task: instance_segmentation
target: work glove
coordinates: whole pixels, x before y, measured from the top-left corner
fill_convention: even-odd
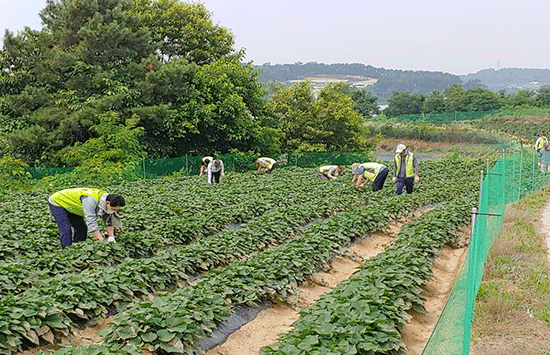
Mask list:
[[[112,242],[116,243],[115,237],[113,236],[109,236],[108,238],[108,242]]]

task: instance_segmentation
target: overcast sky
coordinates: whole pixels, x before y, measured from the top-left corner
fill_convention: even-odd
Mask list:
[[[467,0],[457,1],[435,0],[257,0],[200,0],[213,15],[213,21],[231,30],[235,37],[235,49],[245,48],[247,60],[259,65],[266,63],[278,64],[302,62],[335,63],[360,63],[388,69],[442,71],[462,75],[489,68],[550,68],[550,0]],[[7,28],[15,32],[26,26],[36,29],[41,29],[38,13],[46,5],[46,0],[0,0],[0,27],[3,31]]]

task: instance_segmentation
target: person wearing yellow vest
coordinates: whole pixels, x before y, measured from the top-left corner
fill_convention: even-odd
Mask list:
[[[541,137],[540,137],[536,140],[534,148],[538,153],[542,148],[543,150],[544,144],[548,143],[547,135],[546,133],[542,133]]]
[[[360,164],[357,173],[358,177],[356,183],[356,188],[358,189],[362,188],[372,181],[372,191],[377,191],[383,188],[386,179],[388,174],[389,170],[385,165],[377,163],[371,162]],[[365,179],[363,183],[361,182]]]
[[[338,176],[343,173],[344,169],[344,166],[328,165],[324,166],[322,166],[318,168],[317,173],[319,178],[323,180],[333,179],[333,180],[337,179]]]
[[[412,152],[409,152],[404,144],[399,144],[396,149],[396,153],[394,160],[394,170],[392,183],[396,185],[396,191],[397,195],[401,195],[403,192],[403,187],[405,187],[408,194],[413,193],[413,184],[419,181],[419,172],[417,159]]]
[[[202,158],[202,162],[201,163],[199,176],[202,176],[205,171],[206,173],[209,163],[213,161],[213,157],[209,156],[206,156]]]
[[[93,233],[94,237],[100,241],[104,240],[103,236],[99,229],[98,218],[102,217],[108,236],[108,242],[115,242],[114,228],[119,228],[123,227],[117,214],[121,208],[125,206],[125,201],[122,196],[115,194],[109,194],[101,189],[87,188],[75,188],[58,191],[49,197],[49,206],[52,214],[58,226],[62,249],[74,243],[85,241],[87,236],[88,231]]]
[[[259,166],[257,172],[261,172],[261,168],[265,168],[265,173],[266,173],[270,174],[277,165],[277,161],[271,158],[265,157],[261,157],[256,159],[255,158],[254,163]]]

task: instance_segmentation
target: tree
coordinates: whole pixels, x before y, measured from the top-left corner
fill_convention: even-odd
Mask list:
[[[343,93],[351,97],[355,103],[353,108],[365,118],[371,118],[376,115],[380,114],[380,111],[378,103],[378,98],[368,91],[363,89],[360,89],[343,84],[340,84],[334,87],[340,88]]]
[[[403,114],[417,114],[422,112],[423,104],[426,96],[417,93],[413,94],[409,92],[393,92],[392,97],[388,101],[388,106],[383,112],[388,116],[395,116]]]
[[[550,86],[544,86],[546,87],[541,87],[537,92],[535,96],[535,102],[538,107],[546,108],[550,107]]]
[[[364,139],[362,133],[361,124],[363,120],[362,116],[354,109],[355,103],[350,97],[339,91],[337,85],[329,85],[320,91],[317,99],[315,102],[315,109],[316,123],[308,125],[309,131],[315,133],[311,135],[312,143],[324,144],[327,151],[356,151],[366,149],[367,143]]]
[[[428,113],[432,113],[430,112],[436,113],[445,112],[445,98],[441,92],[433,90],[427,97],[424,102],[423,107],[423,112]]]
[[[169,60],[173,58],[183,58],[198,64],[205,64],[210,63],[230,54],[233,50],[234,39],[232,33],[226,28],[213,24],[210,13],[202,3],[184,3],[177,0],[136,0],[136,5],[133,11],[139,18],[142,28],[150,31],[161,57]]]
[[[302,81],[287,87],[280,85],[275,88],[275,94],[268,100],[274,116],[270,124],[280,128],[285,135],[283,140],[282,149],[286,151],[329,151],[346,150],[353,151],[367,148],[368,144],[362,137],[361,124],[363,120],[360,114],[354,110],[354,101],[347,95],[343,93],[340,85],[330,85],[319,91],[317,99],[315,99],[309,81]]]
[[[444,90],[444,94],[445,100],[446,111],[467,111],[466,96],[466,92],[463,86],[454,84]]]
[[[464,100],[465,100],[466,110],[471,111],[486,111],[495,110],[501,107],[502,102],[499,96],[495,93],[487,89],[479,88],[474,87],[467,90]]]
[[[148,29],[140,25],[139,18],[130,12],[134,4],[134,0],[47,0],[47,6],[39,13],[46,30],[50,31],[63,52],[73,52],[79,60],[92,65],[99,65],[103,68],[119,68],[131,62],[138,61],[154,52]]]
[[[77,168],[71,173],[74,181],[92,181],[96,183],[112,184],[117,183],[129,178],[137,177],[137,165],[146,155],[139,143],[139,137],[144,129],[136,126],[137,118],[126,119],[123,123],[115,112],[108,112],[99,117],[100,123],[92,127],[99,137],[89,139],[83,144],[78,143],[69,149],[65,154],[66,161]]]
[[[243,63],[244,52],[233,52],[233,36],[228,30],[212,23],[210,14],[202,4],[187,4],[174,0],[49,0],[40,15],[45,26],[42,31],[25,30],[15,35],[7,32],[0,56],[0,119],[2,123],[3,142],[8,142],[8,153],[30,165],[60,165],[69,163],[66,152],[99,136],[93,127],[101,124],[100,118],[107,114],[114,114],[118,117],[135,117],[144,134],[138,139],[150,157],[172,157],[187,153],[227,152],[232,149],[247,150],[278,149],[281,132],[277,127],[263,127],[259,125],[265,114],[264,92],[257,80],[257,74],[252,65]]]

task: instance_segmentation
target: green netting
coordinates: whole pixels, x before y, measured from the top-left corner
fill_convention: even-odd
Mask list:
[[[412,121],[441,122],[448,122],[468,120],[476,120],[488,115],[498,112],[498,110],[494,111],[455,111],[436,113],[405,114],[392,117],[399,121]]]
[[[30,173],[32,178],[36,179],[40,179],[45,177],[54,175],[59,174],[71,172],[74,168],[75,167],[71,167],[49,168],[39,168],[29,167],[24,170],[29,173]]]
[[[514,202],[550,183],[550,174],[544,174],[539,170],[537,153],[532,152],[528,153],[521,151],[498,160],[495,165],[484,174],[477,211],[473,211],[472,215],[473,229],[469,250],[463,267],[430,338],[422,354],[427,355],[454,354],[469,354],[471,338],[471,326],[473,314],[473,307],[483,274],[485,262],[494,237],[499,233],[505,208],[508,203]],[[480,171],[480,184],[482,175]]]
[[[280,166],[289,166],[312,167],[319,166],[324,164],[345,165],[350,165],[356,162],[362,163],[375,160],[374,156],[370,153],[362,152],[305,152],[297,154],[283,154],[270,156],[278,161]],[[139,175],[143,178],[152,178],[169,175],[178,172],[185,175],[199,175],[202,156],[185,155],[181,157],[162,159],[145,159],[141,161],[139,168]],[[225,172],[244,172],[253,170],[258,167],[252,161],[258,157],[248,154],[229,154],[213,156],[216,159],[221,159],[224,163]],[[26,170],[35,178],[39,179],[44,177],[72,171],[75,168],[27,168]]]

